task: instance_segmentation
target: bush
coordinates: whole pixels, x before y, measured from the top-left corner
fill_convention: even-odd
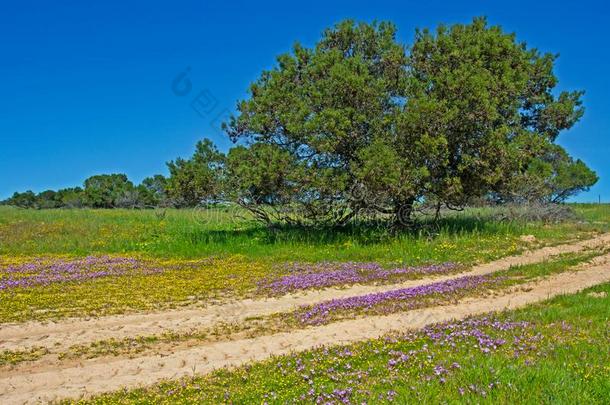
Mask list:
[[[550,203],[546,204],[542,203],[528,203],[524,204],[507,204],[495,206],[492,212],[492,216],[493,220],[506,221],[541,222],[548,223],[557,223],[572,220],[579,219],[579,217],[573,209],[567,205]]]

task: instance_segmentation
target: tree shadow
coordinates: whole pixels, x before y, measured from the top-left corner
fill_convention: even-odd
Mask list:
[[[355,221],[339,227],[325,226],[312,227],[281,224],[277,224],[271,227],[255,222],[248,222],[245,226],[241,224],[232,229],[191,229],[186,236],[192,244],[257,244],[262,245],[285,244],[330,245],[342,244],[348,242],[364,245],[378,244],[396,239],[413,238],[421,238],[432,239],[440,234],[449,236],[473,234],[479,235],[505,233],[511,228],[515,230],[523,228],[525,223],[516,221],[502,222],[489,215],[483,215],[477,212],[461,212],[441,217],[436,221],[429,217],[419,218],[414,228],[397,230],[392,229],[390,221]]]

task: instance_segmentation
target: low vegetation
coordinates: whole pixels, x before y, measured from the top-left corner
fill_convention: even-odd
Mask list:
[[[0,351],[0,367],[9,366],[13,366],[20,363],[25,362],[38,360],[45,355],[49,353],[49,349],[40,347],[36,347],[29,350],[7,351]]]
[[[300,329],[313,325],[320,325],[342,320],[353,319],[370,315],[384,315],[416,309],[453,304],[464,298],[471,298],[510,293],[511,287],[522,285],[533,280],[537,280],[567,271],[577,271],[578,267],[593,258],[608,253],[607,249],[597,249],[578,253],[563,254],[546,262],[514,267],[493,273],[486,277],[456,276],[454,280],[430,283],[420,287],[389,289],[387,293],[377,293],[319,302],[313,305],[305,305],[287,312],[280,312],[264,316],[250,317],[230,322],[220,321],[204,328],[185,331],[168,331],[158,335],[143,335],[121,339],[114,338],[63,348],[59,351],[35,350],[24,352],[0,352],[0,356],[12,360],[9,364],[35,360],[46,354],[52,354],[60,359],[93,358],[105,356],[121,356],[147,353],[164,353],[181,344],[190,345],[200,342],[209,343],[224,340],[231,340],[261,336]]]
[[[4,304],[0,308],[0,321],[6,322],[85,315],[98,315],[190,305],[220,297],[264,294],[266,280],[288,276],[294,267],[324,262],[364,262],[388,271],[416,266],[433,266],[449,262],[464,265],[491,260],[543,244],[554,244],[606,229],[608,216],[600,215],[608,206],[582,207],[583,218],[592,217],[594,221],[568,222],[551,225],[514,221],[502,223],[485,219],[486,211],[474,210],[458,214],[448,219],[436,234],[422,233],[386,234],[383,229],[370,230],[368,236],[356,229],[342,233],[296,229],[272,230],[248,220],[231,221],[231,213],[219,211],[168,211],[161,217],[150,211],[39,210],[35,211],[0,208],[0,296]],[[522,235],[533,235],[535,242],[520,239]],[[408,276],[422,277],[425,272]]]

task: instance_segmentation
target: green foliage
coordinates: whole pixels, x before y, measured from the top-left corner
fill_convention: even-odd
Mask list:
[[[37,204],[37,208],[46,209],[53,208],[57,208],[61,206],[61,200],[59,200],[58,192],[51,190],[47,190],[40,193],[36,196]]]
[[[170,203],[167,193],[167,186],[168,180],[162,175],[159,174],[143,179],[142,183],[137,187],[139,202],[145,207],[151,207],[168,206]]]
[[[47,190],[37,194],[30,191],[23,193],[16,193],[10,198],[0,203],[4,205],[10,205],[22,208],[49,209],[58,208],[139,208],[165,207],[171,204],[167,195],[166,188],[167,179],[161,175],[145,178],[142,183],[136,187],[127,178],[124,174],[103,174],[90,177],[85,182],[85,190],[79,187],[56,190]]]
[[[82,189],[78,188],[70,188],[66,189],[61,189],[57,191],[51,190],[47,190],[40,193],[36,194],[31,191],[27,191],[23,193],[15,192],[12,197],[4,201],[0,202],[3,205],[11,205],[17,207],[24,208],[47,209],[65,207],[73,208],[82,206],[82,202],[83,198]]]
[[[286,194],[292,195],[291,201],[296,209],[314,222],[322,220],[343,220],[344,212],[335,209],[343,207],[354,181],[350,176],[349,166],[369,140],[381,136],[390,129],[399,104],[398,98],[404,96],[406,56],[403,46],[395,42],[395,27],[389,23],[367,25],[345,21],[333,29],[325,30],[322,39],[313,50],[297,44],[292,54],[280,55],[276,69],[263,73],[258,81],[250,87],[251,98],[238,104],[239,116],[233,117],[226,129],[234,140],[247,139],[281,148],[295,162],[290,181],[284,183]],[[294,212],[287,212],[286,218],[290,218]]]
[[[74,188],[61,189],[57,191],[57,198],[60,203],[60,207],[73,208],[79,208],[85,205],[83,190],[79,186]]]
[[[85,180],[84,185],[84,196],[86,205],[95,208],[132,207],[137,204],[137,195],[133,183],[129,181],[126,175],[122,174],[103,174],[92,176]]]
[[[292,206],[310,214],[312,222],[330,219],[339,222],[363,209],[393,215],[399,223],[409,222],[415,201],[435,201],[451,206],[461,206],[474,197],[485,196],[512,173],[519,173],[563,130],[571,127],[582,115],[581,92],[563,92],[554,97],[557,80],[553,73],[554,55],[542,54],[496,26],[488,26],[485,19],[477,18],[470,24],[457,24],[450,27],[441,26],[433,33],[427,30],[418,31],[409,52],[396,39],[396,27],[390,23],[358,24],[347,20],[325,31],[317,45],[310,49],[297,44],[291,53],[279,56],[277,66],[263,73],[250,89],[250,97],[238,103],[238,112],[225,127],[232,139],[272,145],[292,157],[291,180],[276,183],[276,194],[286,195]],[[561,177],[575,177],[571,170]]]
[[[36,208],[36,194],[29,190],[23,193],[15,192],[12,197],[8,199],[3,202],[4,205],[10,205],[22,208]]]
[[[169,195],[178,207],[194,207],[206,201],[215,200],[221,195],[222,189],[222,180],[221,176],[223,168],[224,156],[209,139],[205,139],[197,143],[195,152],[191,158],[186,160],[181,158],[168,162],[167,165],[170,172],[170,177],[167,183],[167,191]]]
[[[271,220],[269,212],[259,208],[261,205],[282,206],[289,204],[293,195],[290,185],[296,175],[297,168],[295,159],[287,152],[272,144],[257,143],[248,148],[241,146],[236,146],[228,152],[226,164],[227,182],[225,186],[227,196],[236,201],[241,205],[248,208],[261,219],[267,222]]]
[[[550,198],[552,202],[563,202],[568,198],[577,194],[582,191],[586,191],[599,180],[595,172],[588,168],[584,162],[579,159],[574,161],[563,151],[564,153],[561,159],[554,160],[552,164],[554,171],[550,186],[552,191]]]
[[[508,180],[500,186],[499,192],[493,196],[503,202],[520,202],[561,203],[582,191],[586,191],[597,182],[598,176],[579,159],[574,161],[561,146],[547,142],[542,153],[532,158],[524,171],[513,176],[508,176]]]

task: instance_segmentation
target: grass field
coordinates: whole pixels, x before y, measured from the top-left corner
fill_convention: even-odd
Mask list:
[[[71,283],[57,283],[45,279],[27,288],[0,288],[0,323],[71,316],[112,314],[133,310],[156,309],[186,305],[221,297],[255,294],[257,282],[286,273],[287,263],[333,261],[375,262],[387,268],[411,265],[436,264],[450,262],[464,265],[491,260],[542,244],[553,244],[606,230],[610,222],[610,205],[575,205],[580,220],[556,224],[494,221],[490,209],[474,209],[449,214],[435,231],[392,235],[379,228],[349,228],[342,230],[322,230],[282,229],[272,231],[228,209],[147,211],[125,210],[21,210],[0,206],[0,282],[17,282],[22,275],[32,278],[31,269],[14,272],[9,276],[6,269],[19,268],[43,261],[48,267],[40,266],[38,278],[57,271],[53,266],[91,255],[138,261],[134,268],[118,269],[115,277],[94,277],[89,273]],[[536,237],[534,245],[521,239],[522,234]]]
[[[493,209],[468,209],[462,212],[448,213],[435,230],[392,235],[382,228],[360,226],[341,229],[281,229],[272,231],[248,218],[245,213],[234,209],[168,210],[23,210],[0,206],[0,255],[23,256],[54,254],[83,256],[93,254],[140,254],[164,258],[195,258],[224,255],[242,255],[248,258],[268,262],[342,260],[418,263],[429,261],[448,261],[469,262],[496,257],[507,249],[517,249],[519,235],[531,234],[543,242],[564,240],[583,232],[606,230],[610,223],[610,205],[579,204],[572,206],[583,220],[553,225],[534,223],[496,221],[492,219]]]

